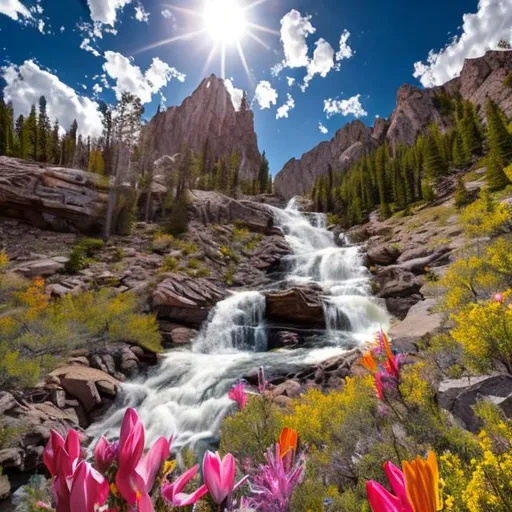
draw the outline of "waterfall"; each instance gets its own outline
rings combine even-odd
[[[169,351],[148,377],[123,385],[115,406],[102,421],[90,427],[89,434],[97,438],[103,434],[111,438],[117,437],[126,407],[135,407],[146,427],[148,443],[161,435],[174,436],[173,445],[176,450],[187,445],[201,448],[215,444],[222,419],[234,406],[227,396],[228,391],[241,377],[263,365],[268,369],[279,368],[294,373],[308,365],[322,362],[370,339],[377,330],[387,327],[389,320],[386,311],[370,292],[370,276],[363,264],[363,258],[358,246],[337,247],[333,233],[327,230],[326,216],[322,214],[307,215],[300,212],[298,200],[293,199],[285,210],[269,207],[294,253],[283,262],[287,270],[286,279],[290,287],[305,284],[315,284],[321,288],[327,328],[323,341],[308,347],[267,352],[267,335],[265,321],[265,298],[261,291],[236,292],[215,306],[189,350],[184,348]]]

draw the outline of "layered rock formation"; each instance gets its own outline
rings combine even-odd
[[[261,159],[254,127],[254,116],[251,110],[237,111],[223,81],[212,74],[209,78],[205,79],[191,96],[185,99],[181,105],[156,114],[148,126],[157,156],[170,155],[180,152],[182,145],[204,156],[206,165],[212,167],[218,158],[228,159],[236,151],[240,157],[240,180],[256,180]]]
[[[0,210],[3,216],[9,216],[25,220],[38,227],[63,231],[71,230],[92,231],[100,231],[104,223],[107,209],[108,195],[108,183],[99,175],[79,170],[56,167],[42,167],[37,163],[0,156]]]
[[[337,171],[346,170],[363,155],[386,141],[393,148],[400,144],[412,145],[419,134],[431,124],[436,123],[443,129],[450,127],[450,120],[444,117],[438,106],[436,99],[439,95],[452,95],[458,92],[465,98],[475,103],[477,110],[481,112],[487,96],[493,99],[503,110],[508,117],[512,117],[512,89],[504,84],[504,80],[512,70],[512,51],[490,51],[483,57],[466,60],[460,76],[441,86],[430,89],[423,89],[407,84],[402,86],[398,91],[396,108],[388,120],[378,119],[372,130],[359,121],[347,124],[337,132],[334,138],[327,142],[323,142],[305,154],[299,159],[291,159],[275,178],[275,190],[287,199],[310,191],[317,177],[325,175],[330,164]]]

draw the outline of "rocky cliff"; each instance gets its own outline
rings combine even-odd
[[[420,133],[433,123],[439,124],[443,130],[450,126],[450,119],[444,118],[436,100],[439,95],[460,93],[462,97],[475,103],[477,110],[481,111],[487,96],[491,97],[503,110],[508,117],[512,117],[512,89],[504,84],[504,80],[512,70],[512,51],[490,51],[483,57],[466,60],[460,76],[441,86],[429,89],[422,89],[408,84],[401,86],[397,94],[397,106],[388,120],[378,119],[373,128],[368,128],[359,121],[352,122],[340,129],[330,141],[321,143],[298,159],[293,159],[288,162],[275,178],[275,190],[287,199],[308,192],[312,188],[317,177],[326,174],[329,164],[339,171],[345,170],[363,154],[373,149],[386,141],[394,148],[401,143],[412,145]]]
[[[261,159],[254,127],[254,119],[253,112],[249,110],[237,111],[223,80],[212,75],[203,81],[190,97],[186,98],[181,105],[156,114],[148,126],[157,156],[172,155],[179,152],[182,145],[186,144],[187,148],[204,155],[207,165],[212,166],[218,158],[228,158],[236,151],[240,156],[240,180],[256,179]]]

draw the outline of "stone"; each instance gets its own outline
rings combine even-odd
[[[376,265],[387,266],[395,263],[400,255],[400,250],[398,247],[387,244],[379,244],[379,245],[368,248],[367,255],[368,261],[370,265]]]
[[[493,376],[485,376],[477,378],[450,380],[442,382],[439,391],[439,402],[440,406],[448,410],[461,421],[464,427],[475,433],[479,432],[482,426],[482,422],[478,419],[473,410],[473,407],[479,400],[486,399],[490,400],[501,408],[507,418],[512,418],[512,376],[506,375],[495,375]]]
[[[157,113],[145,129],[153,143],[153,150],[158,157],[168,155],[170,163],[157,167],[156,174],[165,176],[174,170],[177,159],[172,160],[184,144],[190,150],[202,155],[206,155],[205,165],[211,170],[218,159],[228,160],[236,152],[240,158],[240,181],[251,181],[257,179],[261,159],[254,127],[254,116],[251,110],[237,111],[223,80],[212,74],[209,78],[204,79],[190,97],[186,98],[182,104]]]
[[[64,265],[51,259],[43,259],[33,262],[29,263],[15,269],[15,271],[25,276],[30,278],[37,277],[42,277],[46,278],[54,275],[64,270]],[[0,174],[1,172],[1,167],[0,168]]]
[[[265,292],[266,300],[266,317],[269,322],[274,322],[278,324],[305,325],[310,327],[325,328],[325,321],[323,305],[319,295],[318,291],[311,288],[295,288],[285,291],[277,291]]]
[[[11,484],[10,484],[8,476],[4,475],[0,475],[0,501],[5,499],[10,495],[11,489]]]
[[[45,167],[37,163],[1,156],[0,161],[0,210],[3,216],[12,217],[24,220],[42,229],[53,229],[60,231],[100,232],[103,226],[108,199],[108,184],[97,174],[79,170],[56,167]],[[60,261],[51,260],[53,263],[46,262],[38,269],[46,274],[36,273],[36,268],[28,275],[52,275],[64,265]]]
[[[84,407],[86,412],[90,412],[93,408],[101,403],[101,398],[96,383],[100,381],[104,381],[111,384],[116,390],[120,383],[117,379],[102,371],[94,368],[89,368],[78,366],[68,366],[54,370],[51,374],[59,377],[62,386],[68,394],[75,398],[77,398]]]
[[[378,296],[381,298],[398,297],[402,298],[416,294],[422,286],[422,281],[411,272],[400,267],[395,266],[379,269],[377,276],[380,286],[380,290]]]
[[[297,382],[293,380],[288,380],[275,387],[272,391],[273,396],[277,397],[278,396],[284,395],[290,398],[295,398],[299,397],[302,392],[302,386]]]

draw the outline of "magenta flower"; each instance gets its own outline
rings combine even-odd
[[[391,462],[387,462],[384,466],[384,470],[394,494],[392,494],[380,484],[374,481],[368,481],[367,488],[368,500],[373,512],[413,512],[407,495],[404,476],[402,471]]]
[[[237,402],[240,412],[246,407],[248,400],[244,382],[241,382],[236,385],[229,391],[228,396],[233,401]]]
[[[119,448],[119,443],[117,442],[110,443],[103,435],[98,442],[95,449],[94,453],[94,457],[96,466],[100,472],[105,473],[112,465],[117,459]]]
[[[494,296],[494,301],[500,303],[501,305],[504,301],[504,295],[501,293],[496,293]]]
[[[109,485],[107,480],[86,461],[82,461],[78,466],[74,475],[70,493],[70,506],[69,511],[94,512],[100,507],[105,504],[109,494]]]
[[[384,389],[382,377],[382,373],[378,372],[379,373],[376,373],[374,377],[375,379],[375,385],[377,398],[381,400],[384,400],[385,396],[384,395]]]
[[[279,442],[275,447],[275,454],[269,448],[266,455],[267,464],[260,467],[250,486],[252,495],[249,501],[249,505],[256,510],[261,510],[267,512],[288,512],[292,496],[296,486],[301,482],[305,471],[305,462],[303,457],[299,457],[297,462],[287,470],[284,459],[281,456]]]
[[[120,494],[129,505],[138,505],[138,512],[153,512],[154,508],[149,493],[153,486],[155,478],[162,466],[169,456],[170,450],[170,442],[163,437],[159,438],[148,452],[143,456],[145,441],[145,433],[144,428],[135,410],[127,409],[122,424],[119,442],[119,466],[116,476],[116,486]]]
[[[246,479],[243,479],[235,485],[235,460],[232,454],[227,454],[222,460],[217,452],[213,453],[209,451],[204,455],[203,466],[203,473],[204,481],[213,500],[217,505],[222,505],[232,494]]]
[[[268,382],[266,381],[264,367],[260,367],[258,371],[258,390],[260,394],[263,394],[266,390],[268,386]]]
[[[208,492],[207,486],[203,485],[191,494],[186,494],[182,492],[185,487],[196,475],[200,466],[198,464],[187,471],[176,480],[175,482],[166,484],[162,488],[162,494],[168,504],[174,507],[182,507],[195,504],[200,499]]]

